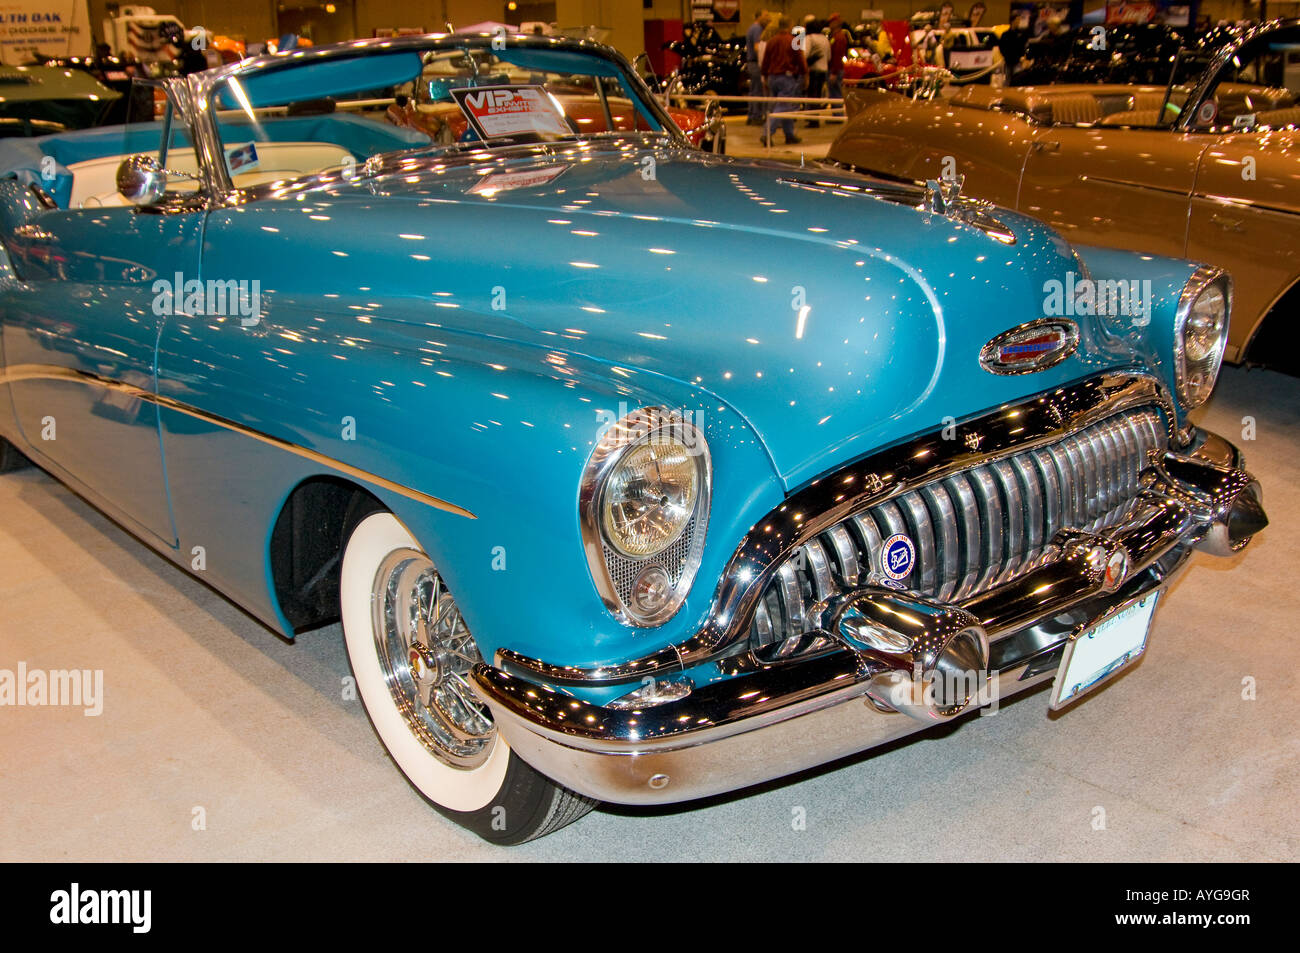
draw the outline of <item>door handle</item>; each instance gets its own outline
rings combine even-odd
[[[1210,222],[1215,225],[1226,231],[1241,232],[1245,231],[1243,220],[1239,218],[1233,218],[1216,213],[1210,216]]]
[[[1061,144],[1059,140],[1036,140],[1033,144],[1034,151],[1043,152],[1059,152]]]

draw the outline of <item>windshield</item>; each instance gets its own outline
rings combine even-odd
[[[1300,124],[1300,27],[1270,31],[1243,46],[1224,63],[1193,118],[1193,128],[1203,131],[1251,130],[1264,127],[1277,129]]]
[[[373,156],[454,148],[465,144],[488,145],[545,142],[625,133],[663,131],[659,110],[644,97],[642,85],[617,62],[596,54],[568,49],[515,46],[492,37],[460,41],[430,40],[428,46],[373,51],[357,56],[323,58],[231,77],[214,88],[211,102],[231,181],[238,189],[326,172],[354,170]]]

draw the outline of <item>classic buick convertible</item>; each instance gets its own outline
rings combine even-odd
[[[357,687],[378,735],[409,780],[443,813],[495,843],[520,843],[578,818],[598,800],[634,804],[684,801],[785,776],[1050,684],[1050,706],[1065,708],[1144,657],[1151,614],[1163,589],[1197,549],[1230,555],[1266,525],[1259,489],[1233,445],[1187,421],[1216,384],[1233,290],[1224,272],[1185,261],[1071,246],[1041,222],[966,199],[944,183],[917,188],[820,170],[736,161],[692,149],[620,55],[600,45],[533,37],[432,36],[352,43],[272,56],[164,83],[167,114],[142,125],[43,137],[9,148],[0,180],[1,468],[33,461],[287,638],[340,619]],[[389,116],[399,91],[442,63],[459,77],[449,90],[465,120],[455,142],[439,142]],[[552,91],[577,85],[645,128],[584,132]]]
[[[1039,217],[1076,242],[1204,260],[1227,270],[1236,280],[1235,314],[1227,348],[1228,361],[1253,360],[1300,372],[1300,326],[1295,319],[1300,300],[1300,20],[1288,20],[1233,34],[1214,54],[1209,66],[1185,85],[1153,86],[1067,84],[1019,88],[962,87],[949,98],[915,100],[881,90],[851,93],[846,105],[851,117],[827,155],[841,166],[895,179],[922,181],[947,174],[964,176],[965,193]]]

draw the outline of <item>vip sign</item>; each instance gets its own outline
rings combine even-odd
[[[28,0],[26,2],[0,3],[0,62],[11,65],[30,63],[38,57],[57,57],[88,56],[93,52],[87,0]]]
[[[558,103],[539,85],[520,85],[454,89],[451,92],[477,134],[484,139],[522,135],[532,135],[549,138],[571,135],[571,130]]]

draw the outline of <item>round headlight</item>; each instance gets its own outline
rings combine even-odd
[[[1198,406],[1208,398],[1217,380],[1227,340],[1231,301],[1231,282],[1226,274],[1216,269],[1201,268],[1193,276],[1181,296],[1175,327],[1175,372],[1178,395],[1187,409]]]
[[[678,538],[694,511],[702,475],[696,457],[678,439],[667,437],[661,440],[650,440],[628,451],[613,470],[606,484],[601,509],[601,521],[607,540],[622,554],[636,558],[644,558],[660,553]]]
[[[630,413],[603,432],[587,464],[578,496],[584,545],[595,586],[609,610],[626,623],[645,626],[661,624],[673,615],[684,601],[700,564],[709,510],[711,462],[702,433],[679,414],[655,406]]]

